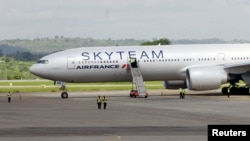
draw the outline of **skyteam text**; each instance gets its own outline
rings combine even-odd
[[[141,52],[135,51],[126,51],[128,52],[122,51],[117,51],[105,52],[107,51],[101,52],[82,52],[83,61],[84,60],[105,60],[103,59],[108,60],[120,59],[120,60],[128,58],[148,59],[152,58],[153,59],[160,59],[164,58],[164,55],[162,50],[157,51],[153,50],[149,51],[139,51]]]

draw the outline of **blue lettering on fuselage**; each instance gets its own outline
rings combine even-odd
[[[113,64],[109,65],[80,65],[75,68],[77,69],[115,69],[120,68],[119,65],[120,64]]]
[[[99,60],[97,59],[98,57],[100,61],[101,60],[103,59],[99,56],[101,53],[101,52],[96,53],[96,52],[93,53],[94,59],[95,60]]]
[[[120,55],[120,60],[124,59],[123,58],[122,55],[123,57],[124,51],[117,51],[116,53]]]
[[[129,58],[136,58],[136,52],[134,51],[128,51],[128,54]]]
[[[161,51],[163,50],[159,51],[158,55],[155,51],[152,51],[152,57],[153,59],[157,58],[155,59],[163,58],[163,51]]]
[[[89,53],[87,52],[83,52],[82,55],[84,60],[89,60],[90,58]]]
[[[140,58],[140,59],[144,58],[149,59],[149,57],[146,51],[142,51]]]
[[[109,58],[109,60],[111,60],[111,56],[113,53],[114,52],[107,53],[109,52],[105,52],[105,53]]]
[[[130,58],[134,58],[139,57],[139,59],[151,59],[149,58],[156,59],[160,59],[164,58],[164,55],[162,50],[157,51],[153,50],[149,52],[145,51],[138,52],[131,50],[133,51],[128,51],[126,54],[125,51],[118,51],[112,52],[114,51],[108,52],[82,52],[83,61],[84,60],[95,60],[93,61],[100,60],[116,60],[120,59],[121,60],[128,57]],[[115,58],[116,57],[118,58]]]

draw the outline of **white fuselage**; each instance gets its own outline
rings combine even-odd
[[[85,47],[66,50],[55,53],[41,58],[39,62],[33,65],[29,70],[34,74],[47,79],[68,82],[91,82],[126,81],[131,81],[132,79],[131,73],[128,67],[130,57],[131,58],[136,58],[144,80],[146,81],[163,80],[186,80],[186,70],[191,67],[204,66],[222,66],[227,64],[248,63],[250,60],[250,44],[209,44],[205,45],[184,45],[150,46],[142,46],[98,47]],[[236,73],[242,73],[249,69],[244,68],[244,70],[232,70]]]

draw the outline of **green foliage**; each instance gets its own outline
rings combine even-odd
[[[141,43],[142,46],[146,46],[155,45],[169,45],[170,43],[170,41],[168,39],[164,38],[161,39],[152,41],[149,41]]]
[[[29,67],[35,62],[31,62],[17,61],[15,59],[8,57],[0,57],[0,80],[14,80],[19,79],[17,80],[24,79],[35,79],[36,77],[29,72]]]
[[[44,80],[7,80],[5,81],[0,81],[0,85],[1,89],[0,88],[0,93],[7,93],[8,91],[12,91],[13,93],[32,92],[56,92],[60,93],[60,91],[59,86],[55,86],[53,82],[54,81]],[[104,83],[67,83],[67,88],[69,92],[78,91],[95,91],[114,90],[130,90],[131,88],[131,82],[108,82]],[[147,81],[146,84],[146,88],[150,90],[161,89],[163,89],[162,82],[160,81]]]

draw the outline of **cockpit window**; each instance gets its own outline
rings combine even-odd
[[[48,64],[49,63],[48,60],[38,60],[37,63],[40,64]]]

